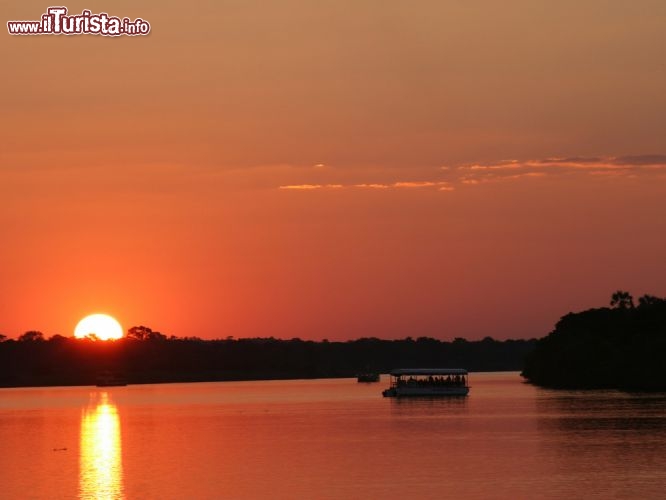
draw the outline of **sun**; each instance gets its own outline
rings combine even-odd
[[[119,322],[111,316],[104,314],[92,314],[82,319],[77,325],[74,331],[75,338],[84,338],[92,335],[101,340],[120,339],[123,335],[123,330]]]

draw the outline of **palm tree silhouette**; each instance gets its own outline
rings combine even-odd
[[[610,303],[611,307],[622,309],[629,309],[634,308],[633,298],[630,293],[625,291],[619,290],[612,294]]]

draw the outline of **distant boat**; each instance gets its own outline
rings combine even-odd
[[[371,372],[366,372],[357,375],[357,382],[370,383],[379,382],[380,378],[380,374],[379,373]]]
[[[127,382],[126,378],[118,373],[108,370],[103,371],[99,372],[96,378],[96,386],[100,387],[119,386],[126,386]]]
[[[413,368],[411,369],[397,369],[390,372],[390,387],[382,392],[384,397],[415,397],[465,396],[469,393],[468,378],[468,370],[457,368],[450,369],[444,368]]]

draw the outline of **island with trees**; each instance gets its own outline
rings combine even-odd
[[[648,295],[640,297],[637,305],[627,291],[617,291],[612,296],[609,307],[598,308],[564,315],[550,334],[537,342],[534,351],[528,355],[522,375],[528,382],[544,387],[566,389],[617,389],[629,391],[666,391],[666,299]]]
[[[55,335],[47,339],[42,333],[35,331],[26,332],[17,339],[0,338],[0,387],[75,385],[92,385],[101,371],[121,374],[128,383],[150,383],[304,378],[354,377],[359,373],[370,371],[385,373],[398,367],[464,367],[473,371],[517,371],[522,368],[525,355],[534,348],[536,340],[495,340],[489,337],[473,342],[458,337],[452,341],[443,341],[427,337],[386,340],[371,337],[341,342],[267,338],[253,338],[205,340],[195,337],[184,338],[168,336],[144,326],[130,328],[126,337],[118,340],[102,341],[92,338],[78,339]]]

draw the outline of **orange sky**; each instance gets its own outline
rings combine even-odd
[[[342,339],[369,336],[388,338],[428,335],[444,339],[543,336],[565,312],[605,304],[615,289],[666,296],[666,4],[662,1],[421,1],[287,1],[123,2],[66,2],[71,14],[87,10],[149,20],[153,31],[146,37],[45,36],[23,37],[0,34],[0,237],[0,332],[13,337],[29,329],[70,335],[81,316],[98,310],[116,316],[126,328],[140,323],[175,336],[227,337],[263,336]],[[39,18],[49,5],[30,0],[0,7],[2,21]]]

